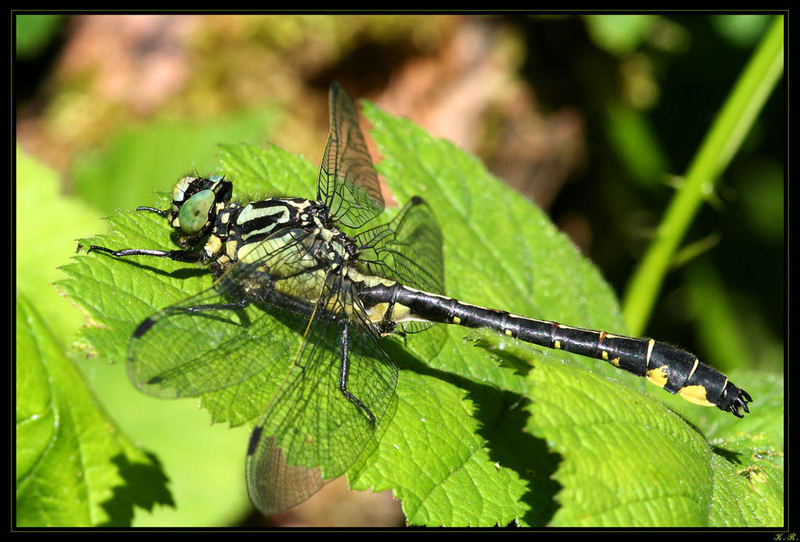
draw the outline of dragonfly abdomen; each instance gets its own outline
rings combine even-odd
[[[747,402],[752,400],[748,394],[728,381],[726,376],[712,368],[699,362],[696,356],[682,349],[648,338],[638,338],[616,335],[607,332],[563,325],[556,322],[517,316],[504,311],[467,304],[455,299],[413,289],[395,283],[390,285],[378,284],[362,289],[360,296],[367,307],[384,306],[383,321],[393,320],[395,313],[405,315],[406,320],[424,320],[470,327],[491,329],[503,335],[538,345],[607,361],[616,367],[646,378],[650,382],[697,405],[715,406],[741,417],[740,408],[749,413]]]

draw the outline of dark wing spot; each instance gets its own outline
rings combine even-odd
[[[256,426],[253,431],[250,438],[248,446],[247,455],[250,456],[254,453],[258,442],[263,431],[263,427]]]

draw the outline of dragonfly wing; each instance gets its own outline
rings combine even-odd
[[[444,294],[444,269],[441,231],[429,205],[420,197],[413,197],[390,222],[370,229],[358,234],[355,238],[360,250],[359,261],[365,264],[369,274],[390,278],[410,287],[442,295]]]
[[[324,202],[329,209],[331,218],[339,223],[356,230],[380,214],[385,209],[377,174],[375,170],[359,125],[357,111],[351,99],[338,83],[334,82],[331,86],[329,98],[330,112],[330,133],[320,169],[318,183],[318,201]]]
[[[343,474],[374,440],[375,431],[383,419],[389,418],[397,379],[397,370],[367,327],[349,334],[347,388],[375,417],[374,425],[362,408],[344,396],[339,387],[344,323],[333,316],[355,302],[345,280],[331,273],[326,288],[308,325],[302,346],[294,357],[293,366],[285,382],[269,403],[254,429],[248,450],[246,476],[251,500],[264,514],[276,513],[299,503],[312,495],[326,482]]]
[[[319,467],[310,468],[288,464],[285,455],[276,442],[276,437],[264,435],[259,425],[252,433],[248,450],[246,476],[249,494],[252,502],[262,513],[268,515],[284,511],[306,500],[322,488],[326,482],[321,476]]]
[[[204,292],[158,312],[143,322],[129,344],[127,365],[129,378],[135,386],[147,394],[164,398],[194,397],[235,385],[264,370],[280,374],[281,368],[273,363],[273,352],[285,351],[298,341],[298,335],[276,318],[275,310],[268,311],[251,308],[232,311],[225,295],[213,287]]]
[[[305,278],[297,268],[298,254],[302,253],[308,234],[302,230],[280,231],[262,241],[252,249],[257,256],[248,262],[240,261],[233,265],[208,289],[179,303],[160,310],[142,322],[134,333],[129,345],[127,365],[130,380],[143,392],[165,398],[197,396],[237,385],[259,373],[267,381],[278,380],[288,369],[288,362],[276,359],[276,355],[296,349],[302,335],[304,318],[290,311],[302,314],[302,302],[282,309],[275,291],[276,280],[264,271],[267,266],[291,274],[297,283]],[[233,310],[239,304],[251,304],[245,309]]]
[[[442,236],[437,222],[428,204],[421,197],[413,197],[390,222],[370,229],[358,234],[355,238],[359,246],[359,260],[365,267],[368,274],[389,278],[409,287],[441,295],[445,294]],[[404,333],[416,333],[430,328],[436,324],[430,322],[403,322],[400,327]],[[425,355],[432,356],[438,354],[438,349],[428,351]],[[445,338],[441,333],[435,342],[441,344]]]

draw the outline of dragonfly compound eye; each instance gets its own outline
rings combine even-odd
[[[208,222],[209,212],[215,201],[215,195],[212,190],[207,189],[199,192],[190,197],[181,207],[178,217],[181,230],[188,234],[196,233],[202,230]]]

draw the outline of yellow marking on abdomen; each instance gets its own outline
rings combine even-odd
[[[648,365],[651,357],[653,348],[655,344],[655,340],[651,339],[649,339],[648,344],[646,356],[646,360]]]
[[[392,286],[396,284],[396,281],[373,275],[367,275],[362,273],[352,266],[348,270],[348,276],[354,281],[363,282],[368,287],[372,287],[380,285],[387,286]]]
[[[667,366],[661,366],[656,368],[646,371],[646,375],[647,380],[659,387],[663,388],[667,382],[668,378]]]
[[[693,366],[687,378],[687,381],[691,379],[695,372],[699,364],[699,359],[695,358]]]
[[[409,307],[399,303],[395,303],[392,310],[391,319],[394,323],[399,323],[415,321],[427,321],[429,320],[417,316]],[[367,317],[370,322],[376,323],[383,320],[389,307],[388,303],[378,303],[367,310]]]
[[[690,385],[682,388],[677,392],[683,399],[694,404],[702,406],[716,406],[707,400],[707,391],[705,387],[700,385]]]
[[[367,310],[367,316],[369,321],[374,323],[382,320],[388,308],[388,303],[378,303]]]

